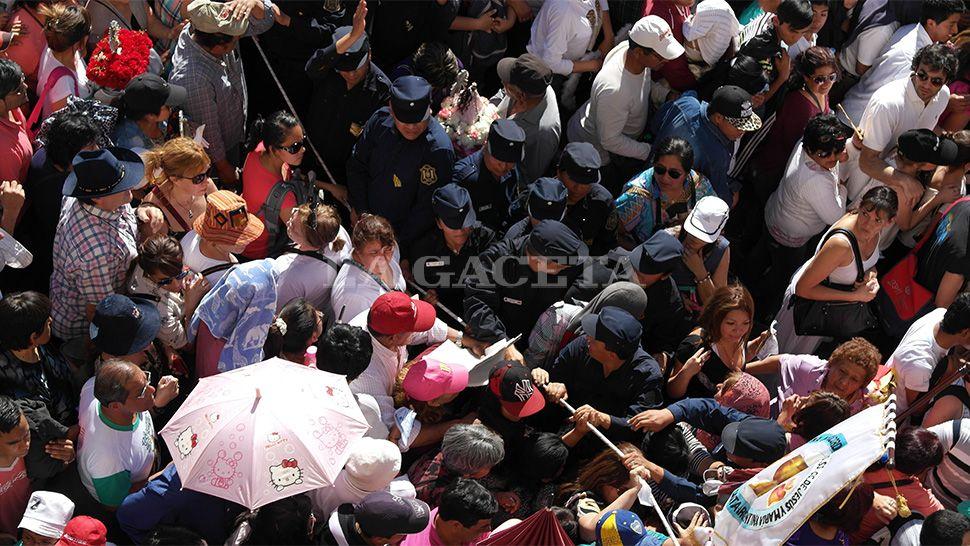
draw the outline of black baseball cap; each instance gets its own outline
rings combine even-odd
[[[402,123],[420,123],[430,116],[430,97],[432,89],[429,83],[423,78],[419,76],[402,76],[395,80],[391,88],[391,96],[390,100],[393,116]]]
[[[559,263],[564,263],[568,257],[588,257],[588,247],[576,235],[572,230],[560,222],[553,220],[542,220],[533,230],[529,236],[525,248],[534,256],[540,256],[548,260]]]
[[[523,129],[514,121],[507,119],[498,119],[491,124],[487,139],[488,150],[491,156],[500,161],[510,163],[517,163],[523,159],[526,135]]]
[[[528,215],[532,218],[538,220],[563,220],[567,204],[568,192],[563,183],[558,179],[546,177],[542,177],[529,185],[529,194],[527,206]]]
[[[455,183],[450,183],[434,191],[432,198],[432,206],[435,214],[449,229],[461,229],[474,226],[477,220],[469,191]]]
[[[368,494],[358,503],[354,505],[354,514],[355,520],[365,534],[372,537],[389,537],[400,534],[412,534],[420,532],[428,526],[430,519],[430,510],[427,504],[420,500],[401,497],[386,491],[379,491]]]
[[[122,100],[125,106],[132,110],[140,112],[158,112],[162,106],[178,107],[184,104],[187,98],[187,92],[185,88],[180,86],[171,84],[157,75],[149,73],[143,73],[130,80],[123,93]]]
[[[942,137],[927,129],[914,129],[905,132],[899,136],[897,143],[898,151],[909,161],[930,163],[936,165],[954,165],[962,162],[959,147],[955,141],[948,137]]]
[[[708,107],[709,113],[718,113],[725,117],[730,124],[739,130],[748,132],[759,129],[763,123],[758,115],[754,113],[751,101],[751,95],[745,90],[733,85],[724,85],[716,90]]]
[[[368,56],[370,49],[369,42],[366,32],[361,37],[350,46],[347,51],[342,54],[338,54],[333,66],[334,70],[349,72],[356,70],[364,64]],[[332,46],[336,46],[337,41],[344,36],[349,34],[352,30],[352,26],[344,26],[334,29]]]
[[[572,181],[581,184],[591,184],[600,182],[600,173],[601,161],[600,154],[592,144],[585,142],[573,142],[566,145],[559,162],[558,169],[567,173]]]
[[[130,298],[124,295],[114,294],[106,297],[97,304],[93,318],[89,328],[89,338],[100,351],[115,356],[131,355],[145,350],[157,335],[161,325],[161,318],[154,302],[140,298]]]
[[[604,343],[608,349],[624,359],[631,358],[639,346],[642,333],[642,327],[637,319],[628,312],[617,307],[606,306],[597,314],[588,314],[581,319],[581,325],[584,333],[591,336],[596,340]]]
[[[531,369],[517,362],[511,361],[503,361],[491,372],[489,380],[489,390],[498,397],[501,405],[507,412],[517,417],[528,417],[542,410],[545,406],[545,399],[541,392],[534,387],[531,377]]]
[[[774,420],[757,417],[750,417],[746,419],[728,424],[721,432],[721,442],[727,453],[751,459],[758,462],[771,463],[783,456],[787,452],[788,444],[785,430]]]
[[[639,272],[645,274],[662,274],[672,272],[682,260],[683,248],[682,244],[675,236],[664,230],[660,230],[652,235],[648,240],[634,248],[629,257],[632,266]]]
[[[549,67],[536,55],[527,53],[515,58],[510,57],[500,60],[497,65],[497,72],[502,82],[514,85],[526,93],[535,96],[544,94],[552,79],[553,74]]]

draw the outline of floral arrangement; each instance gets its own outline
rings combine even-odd
[[[146,72],[149,65],[149,56],[152,46],[152,42],[145,32],[128,30],[119,28],[117,21],[112,21],[111,25],[104,38],[99,41],[94,50],[87,68],[87,75],[90,80],[102,87],[119,91],[124,89],[132,78]]]
[[[457,81],[452,87],[450,95],[444,99],[437,117],[454,145],[457,154],[462,157],[470,155],[482,148],[486,141],[489,129],[493,121],[499,117],[497,107],[478,94],[476,83],[469,83],[468,72],[463,70],[459,74]]]

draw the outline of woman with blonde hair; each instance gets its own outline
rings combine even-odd
[[[210,160],[203,147],[192,139],[179,137],[147,152],[144,157],[146,178],[154,187],[144,201],[156,205],[163,211],[168,227],[169,234],[179,239],[186,233],[191,230],[194,219],[205,213],[206,207],[206,195],[216,191],[216,186],[208,175]]]
[[[90,17],[85,8],[72,4],[41,5],[39,14],[46,19],[43,26],[47,47],[42,54],[39,62],[37,84],[38,105],[31,115],[31,122],[45,118],[54,112],[66,106],[68,97],[75,96],[86,98],[90,95],[85,63],[83,59],[87,40],[91,27]]]

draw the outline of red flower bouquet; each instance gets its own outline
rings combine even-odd
[[[88,78],[100,86],[116,90],[123,90],[132,78],[147,71],[149,63],[149,54],[153,44],[151,40],[145,32],[117,28],[117,23],[113,21],[110,29],[95,47],[87,67]]]

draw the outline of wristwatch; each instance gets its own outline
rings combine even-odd
[[[463,339],[463,332],[459,331],[457,339],[453,342],[460,348],[464,347],[462,343]]]

